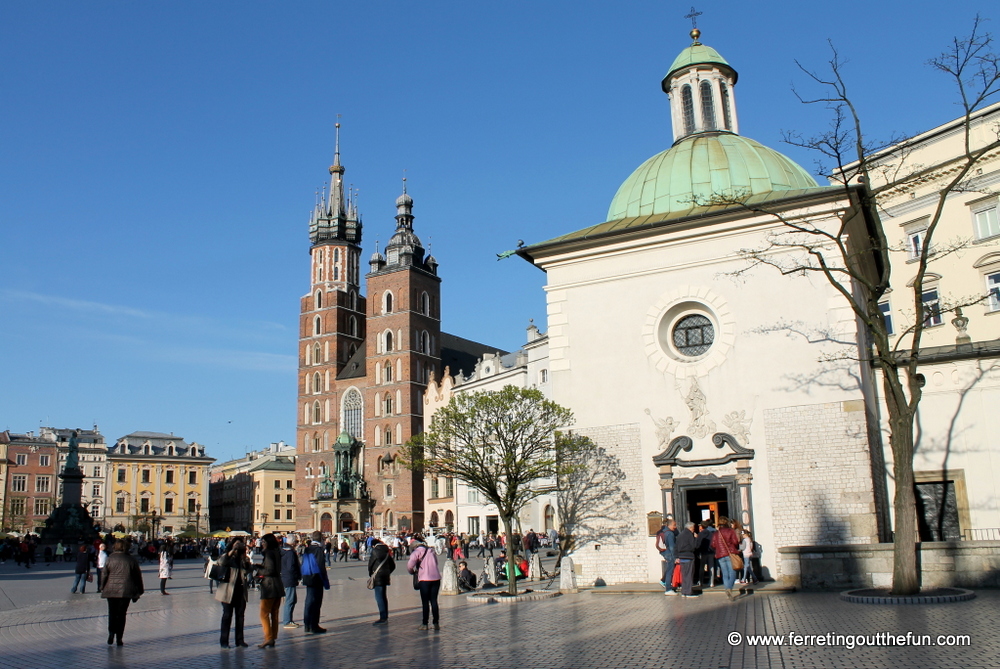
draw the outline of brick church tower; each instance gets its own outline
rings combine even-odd
[[[422,430],[423,393],[430,379],[439,380],[441,374],[440,279],[437,275],[437,263],[433,256],[426,256],[420,240],[413,231],[413,200],[407,193],[404,179],[403,192],[397,200],[396,230],[386,247],[384,256],[377,251],[372,255],[367,282],[369,305],[367,348],[369,387],[364,403],[374,409],[366,414],[367,453],[364,473],[376,500],[373,511],[376,526],[405,529],[423,527],[423,476],[396,463],[396,453],[400,445]]]

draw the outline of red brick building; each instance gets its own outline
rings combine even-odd
[[[7,442],[7,472],[3,516],[3,529],[21,532],[35,531],[40,532],[56,504],[59,482],[57,475],[58,451],[54,435],[37,436],[32,433],[20,434],[5,432],[2,439]]]
[[[315,208],[310,221],[311,291],[301,299],[296,477],[297,528],[329,532],[362,529],[419,529],[424,526],[422,476],[397,465],[396,450],[422,428],[422,395],[430,379],[440,380],[444,368],[471,371],[478,357],[497,350],[440,332],[441,284],[436,258],[427,254],[413,228],[413,199],[404,191],[396,201],[395,231],[382,254],[376,249],[369,262],[363,292],[361,282],[362,224],[355,204],[344,192],[338,138],[329,192]]]

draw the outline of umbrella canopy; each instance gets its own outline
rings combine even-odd
[[[129,536],[126,532],[116,531],[112,533],[112,537],[119,539],[123,539]]]
[[[218,538],[222,538],[229,537],[230,533],[224,530],[219,530],[210,534],[210,536]]]
[[[245,531],[238,530],[233,531],[229,532],[229,536],[234,537],[241,537],[250,536],[250,533]]]

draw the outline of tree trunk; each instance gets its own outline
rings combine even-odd
[[[513,549],[513,539],[511,518],[505,515],[502,517],[507,540],[506,545],[507,559],[505,565],[507,571],[508,581],[508,593],[513,596],[517,594],[516,571],[514,567],[515,561],[515,552]]]
[[[912,419],[902,416],[894,417],[890,415],[891,436],[890,441],[893,453],[895,486],[894,505],[894,531],[893,535],[894,551],[892,595],[910,595],[918,593],[920,589],[920,581],[917,560],[917,534],[915,500],[915,486],[913,466],[913,442]]]

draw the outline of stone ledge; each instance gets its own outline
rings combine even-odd
[[[520,602],[533,601],[553,598],[561,595],[560,591],[534,591],[530,593],[520,594],[512,597],[508,596],[504,596],[499,593],[479,593],[468,595],[467,600],[469,603],[482,604],[515,604]]]
[[[841,599],[852,603],[902,605],[951,603],[971,600],[976,597],[976,593],[970,590],[958,588],[937,588],[927,593],[910,596],[892,596],[888,594],[888,590],[868,589],[860,589],[845,591],[840,594]]]

